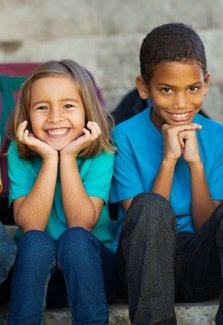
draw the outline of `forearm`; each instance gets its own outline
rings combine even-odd
[[[207,221],[215,209],[216,205],[213,200],[210,193],[206,179],[203,165],[201,160],[200,161],[189,164],[189,166],[191,177],[191,191],[192,195],[191,202],[192,216],[194,227],[198,229]]]
[[[79,226],[84,228],[90,231],[96,223],[98,218],[94,205],[92,201],[86,192],[81,179],[78,168],[75,158],[69,155],[64,154],[60,160],[60,172],[62,192],[62,197],[65,214],[67,221],[68,226],[71,227]]]
[[[58,158],[54,158],[52,159],[47,159],[43,160],[41,168],[37,178],[32,189],[28,195],[22,199],[19,203],[15,202],[15,220],[17,224],[23,231],[27,231],[33,229],[44,230],[48,222],[49,216],[51,211],[54,195],[57,176],[58,162]]]
[[[173,178],[176,162],[175,160],[167,159],[163,159],[160,166],[158,173],[156,177],[153,185],[152,192],[158,193],[159,194],[166,198],[168,201],[170,197],[170,195],[172,184]]]

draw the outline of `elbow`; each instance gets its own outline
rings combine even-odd
[[[81,227],[88,231],[92,231],[92,230],[98,221],[99,217],[98,215],[97,217],[95,210],[94,212],[86,214],[81,216],[75,217],[68,221],[67,222],[69,228],[76,227]]]

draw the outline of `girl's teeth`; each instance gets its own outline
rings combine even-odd
[[[48,130],[48,133],[51,135],[62,135],[66,133],[67,129],[59,129],[57,130]]]

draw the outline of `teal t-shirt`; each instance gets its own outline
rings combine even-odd
[[[109,217],[108,206],[109,191],[113,172],[114,158],[114,154],[103,152],[100,154],[91,158],[77,158],[78,169],[85,189],[88,195],[98,197],[102,199],[104,203],[99,219],[92,232],[103,244],[110,249],[112,248],[113,237],[112,228],[112,222]],[[8,163],[10,184],[9,197],[9,205],[17,198],[28,195],[34,184],[41,167],[42,159],[39,157],[29,160],[22,159],[19,157],[18,150],[16,143],[12,141],[9,148],[8,155]],[[52,208],[46,230],[55,240],[68,228],[63,207],[59,171],[57,180]],[[18,229],[16,236],[18,237],[22,234]]]

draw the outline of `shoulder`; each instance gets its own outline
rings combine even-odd
[[[102,151],[101,153],[97,155],[92,157],[86,158],[79,157],[77,160],[79,168],[79,170],[83,172],[84,171],[96,169],[109,169],[112,167],[113,167],[115,155],[115,153],[109,153],[105,151]]]
[[[209,137],[216,137],[217,135],[217,139],[219,136],[222,140],[223,126],[221,123],[220,123],[212,119],[202,116],[199,114],[198,114],[195,119],[194,121],[197,123],[201,124],[202,128],[202,132],[199,132],[203,135],[205,135]]]
[[[112,133],[113,137],[115,137],[120,134],[127,135],[132,135],[136,130],[140,128],[140,129],[144,128],[142,127],[147,124],[149,120],[149,109],[145,109],[144,111],[139,113],[127,120],[119,124],[114,128]]]

